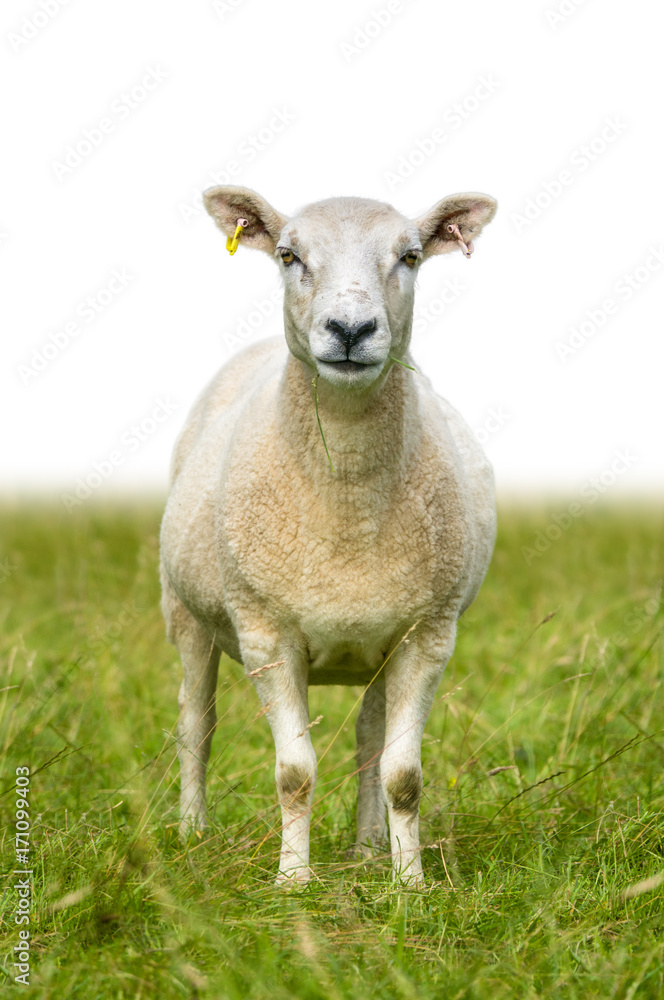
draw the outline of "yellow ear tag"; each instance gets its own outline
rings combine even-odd
[[[239,244],[239,238],[242,232],[248,225],[248,220],[243,218],[237,218],[237,225],[233,237],[227,237],[226,248],[231,255],[235,254]]]

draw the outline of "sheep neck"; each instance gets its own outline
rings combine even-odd
[[[396,364],[373,385],[363,390],[344,390],[318,379],[317,383],[319,415],[334,468],[332,473],[326,456],[315,413],[313,378],[313,369],[290,354],[280,386],[280,431],[291,455],[317,487],[337,494],[341,484],[377,483],[399,478],[410,455],[410,442],[417,439],[410,430],[418,418],[417,396],[412,381],[413,373]]]

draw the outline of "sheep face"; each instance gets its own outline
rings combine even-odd
[[[205,192],[205,205],[223,232],[232,236],[239,218],[247,222],[239,243],[268,251],[278,263],[285,286],[284,314],[286,339],[291,353],[314,370],[322,379],[341,390],[361,389],[379,381],[387,372],[395,359],[401,360],[408,348],[412,324],[415,280],[418,268],[426,257],[463,247],[464,252],[495,212],[495,201],[484,195],[457,195],[442,200],[429,213],[412,222],[389,205],[363,198],[336,198],[310,204],[291,219],[285,218],[254,192],[244,188],[222,187]]]
[[[400,358],[407,350],[412,323],[415,275],[423,254],[419,233],[414,224],[387,205],[363,199],[341,198],[312,204],[285,225],[274,248],[286,289],[284,305],[285,331],[288,347],[297,358],[313,366],[322,379],[343,389],[361,388],[375,382],[391,365],[390,355]]]

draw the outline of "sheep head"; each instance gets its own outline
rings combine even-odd
[[[460,249],[469,256],[473,241],[496,212],[496,201],[484,194],[462,194],[446,197],[420,218],[411,221],[386,203],[360,198],[335,198],[308,205],[290,219],[275,211],[260,195],[244,187],[222,186],[205,191],[204,199],[207,210],[227,237],[234,234],[239,217],[248,222],[240,237],[240,245],[258,248],[270,254],[278,263],[285,286],[284,313],[286,339],[291,353],[312,368],[323,380],[344,390],[367,388],[387,373],[395,357],[401,359],[409,346],[412,324],[415,281],[420,264],[430,256]]]

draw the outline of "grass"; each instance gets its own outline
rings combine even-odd
[[[6,872],[14,868],[15,767],[30,766],[34,908],[31,926],[31,996],[79,998],[442,998],[617,998],[661,997],[664,992],[664,909],[658,880],[664,871],[664,737],[662,611],[663,515],[651,507],[588,507],[543,554],[526,560],[522,551],[550,521],[551,506],[503,509],[495,559],[479,598],[462,621],[457,646],[429,722],[423,747],[422,843],[427,889],[407,890],[391,885],[385,856],[361,865],[346,856],[353,837],[354,791],[353,734],[359,689],[312,689],[311,718],[324,717],[311,732],[321,761],[312,828],[313,884],[287,893],[273,887],[279,845],[271,739],[255,695],[237,663],[223,659],[209,794],[214,825],[204,840],[184,849],[175,836],[177,788],[174,743],[179,664],[163,636],[157,577],[159,509],[148,503],[109,508],[86,504],[73,515],[40,505],[3,506],[0,557],[2,612],[0,717],[2,855]],[[3,895],[2,973],[13,988],[16,896],[10,876]]]

